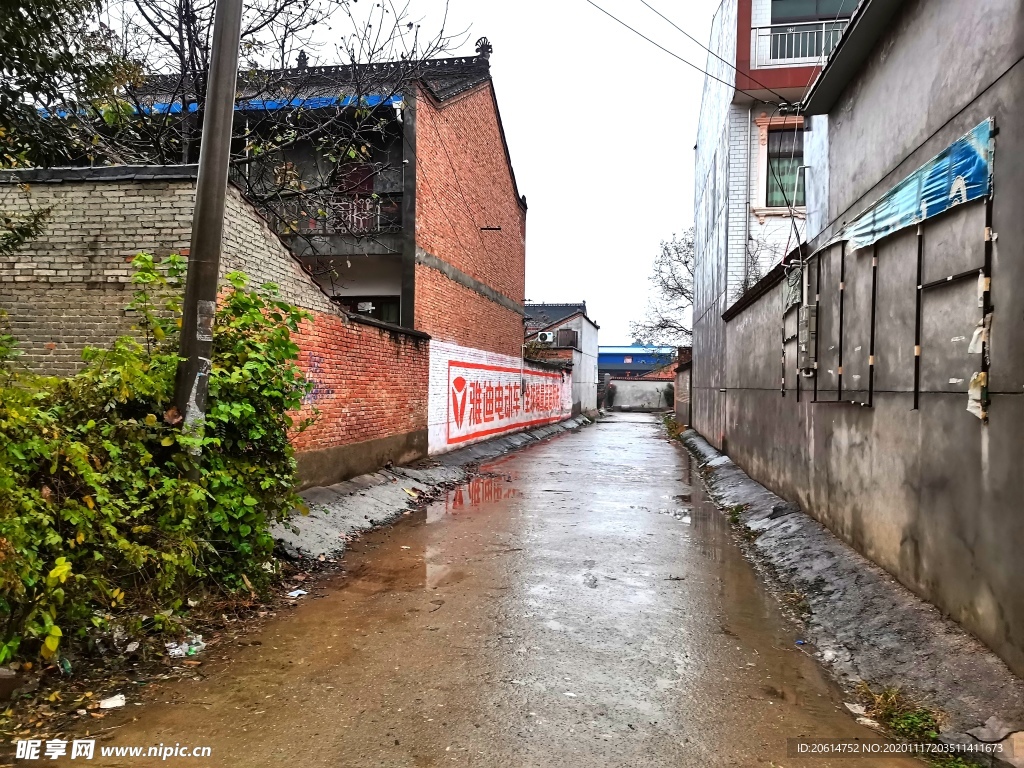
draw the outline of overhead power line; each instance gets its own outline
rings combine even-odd
[[[732,69],[739,75],[740,70],[733,63],[720,56],[686,31],[651,5],[645,0],[641,0],[641,3],[689,39],[698,45],[712,56]],[[787,101],[785,97],[768,86],[754,78],[748,71],[745,74],[751,81],[765,89],[777,97],[783,102]]]
[[[801,101],[797,106],[796,114],[798,118],[803,110],[803,101],[809,88],[816,75],[813,70],[820,68],[827,58],[825,43],[826,38],[823,31],[822,40],[822,50],[818,56],[810,77],[800,97]],[[799,245],[799,232],[796,224],[794,208],[796,202],[795,198],[791,204],[776,174],[776,180],[782,192],[783,198],[789,211],[791,223],[791,229],[783,255],[783,259],[788,253],[790,244],[793,233],[797,234],[797,244]],[[842,0],[828,32],[830,35],[844,10],[847,0]],[[797,123],[794,127],[794,137],[791,150],[790,165],[792,165],[796,146],[796,136],[802,126]],[[797,173],[797,181],[794,187],[794,196],[799,184],[799,172]],[[804,188],[806,207],[806,181]],[[769,130],[771,121],[769,118]],[[807,227],[805,222],[805,232]]]
[[[656,42],[605,9],[592,0],[585,1],[627,29],[669,55],[714,80],[726,85],[751,98],[758,101],[766,101],[751,93],[735,86],[735,85],[711,74],[702,68]],[[775,102],[768,101],[765,103],[774,104]]]

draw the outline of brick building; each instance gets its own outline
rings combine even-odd
[[[522,362],[526,203],[517,188],[489,70],[489,45],[483,44],[479,56],[430,62],[427,75],[405,83],[395,110],[400,174],[380,174],[380,180],[399,189],[400,214],[389,217],[366,207],[386,203],[382,196],[337,195],[337,210],[285,227],[280,210],[250,204],[235,186],[229,189],[222,271],[242,269],[256,281],[280,283],[284,298],[312,311],[316,318],[300,333],[301,362],[317,385],[309,400],[323,415],[314,427],[295,438],[304,484],[327,483],[394,461],[405,461],[504,433],[566,418],[572,410],[571,379],[562,368]],[[0,210],[51,209],[43,235],[0,263],[0,302],[25,353],[21,360],[34,370],[64,375],[77,369],[84,346],[105,344],[129,329],[130,256],[143,249],[159,255],[188,251],[195,178],[195,166],[141,166],[18,171],[0,176]],[[344,215],[361,226],[340,230],[331,226]],[[337,272],[345,269],[343,281],[325,277],[324,262]],[[336,67],[330,76],[343,79],[345,67]]]

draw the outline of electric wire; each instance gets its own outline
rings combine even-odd
[[[803,90],[800,103],[798,103],[796,112],[798,116],[803,110],[803,102],[811,85],[814,80],[820,73],[820,69],[826,56],[826,51],[824,33],[823,29],[822,49],[817,58],[810,77],[807,82]],[[842,0],[838,9],[837,13],[830,26],[834,29],[845,7],[847,0]],[[791,218],[795,229],[795,218],[793,215],[792,208],[790,208]],[[788,253],[789,247],[789,238],[787,238],[786,250],[783,254]],[[793,149],[795,153],[795,135]],[[783,189],[784,201],[785,199],[785,192]],[[805,184],[805,197],[806,195],[806,182]],[[798,129],[795,125],[794,132]],[[798,235],[798,245],[799,243],[799,233]],[[806,223],[805,225],[805,233],[806,231]]]
[[[773,168],[772,168],[774,176],[782,194],[784,202],[790,214],[791,227],[783,255],[783,260],[788,253],[793,234],[797,234],[797,242],[799,245],[800,235],[796,227],[795,214],[793,207],[795,203],[795,197],[792,205],[787,197],[786,192]],[[812,73],[805,86],[801,98],[805,96],[817,74],[814,70],[819,70],[826,55],[825,36],[825,31],[823,28],[822,48],[812,68]],[[794,136],[791,153],[790,164],[791,165],[795,156],[796,140],[797,134],[802,126],[798,123],[794,125]],[[846,4],[847,0],[842,0],[836,15],[829,27],[834,28],[843,12]],[[796,115],[798,118],[802,111],[802,102],[797,104]],[[769,118],[768,130],[770,131],[772,118]],[[770,159],[768,164],[771,166]],[[799,184],[799,178],[796,183]]]
[[[641,0],[641,3],[689,39],[698,45],[712,56],[732,69],[739,75],[740,71],[736,66],[710,49],[651,5],[645,0]],[[759,81],[749,72],[743,73],[755,84],[760,86],[779,98],[784,103],[787,101],[786,97]]]
[[[734,83],[730,83],[709,73],[701,67],[691,62],[643,34],[602,7],[592,0],[584,0],[619,24],[664,52],[708,77],[732,88],[757,101],[764,101],[764,100],[745,90],[737,88]],[[775,104],[775,102],[767,101],[765,103]]]

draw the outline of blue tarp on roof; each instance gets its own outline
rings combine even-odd
[[[402,95],[396,95],[385,98],[377,94],[360,98],[353,96],[332,96],[306,97],[287,99],[252,99],[236,102],[235,111],[270,111],[291,108],[317,109],[331,107],[347,107],[361,104],[370,107],[376,107],[383,103],[389,106],[402,103]],[[179,114],[183,110],[181,101],[161,102],[153,104],[150,110],[158,114]],[[187,106],[190,113],[197,112],[197,105],[193,102]]]

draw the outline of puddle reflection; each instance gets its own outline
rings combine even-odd
[[[468,483],[447,491],[443,505],[439,502],[431,505],[427,510],[427,523],[438,522],[447,515],[456,515],[469,509],[483,505],[519,497],[520,493],[513,485],[509,476],[483,476],[474,478]]]

